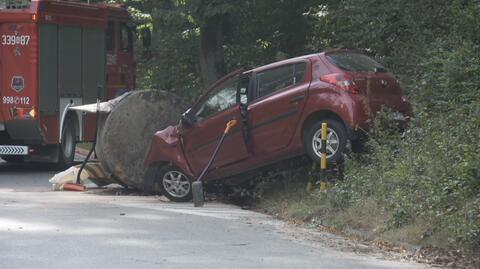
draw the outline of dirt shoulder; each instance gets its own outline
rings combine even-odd
[[[289,233],[294,233],[293,237],[301,238],[313,244],[318,244],[341,251],[372,255],[382,259],[397,261],[411,262],[420,263],[436,267],[475,269],[480,268],[480,257],[473,255],[468,255],[459,250],[450,250],[429,246],[422,246],[398,242],[393,242],[379,238],[380,239],[370,240],[366,239],[363,232],[359,230],[346,230],[336,229],[322,224],[314,218],[306,221],[286,216],[285,212],[273,211],[269,208],[262,208],[261,205],[251,209],[253,210],[270,215],[276,218],[288,222],[290,228],[286,229]]]

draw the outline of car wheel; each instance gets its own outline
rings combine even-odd
[[[192,196],[192,181],[179,169],[173,166],[168,165],[163,167],[158,171],[155,183],[154,189],[158,189],[170,200],[176,202],[185,202],[191,200]]]
[[[322,123],[327,123],[328,128],[327,131],[327,143],[326,147],[327,151],[327,159],[330,163],[339,161],[342,157],[347,141],[346,132],[343,124],[337,121],[333,120],[322,120],[314,124],[305,132],[304,143],[305,148],[307,153],[313,161],[320,161],[321,155],[321,149],[322,145],[321,134]]]
[[[76,143],[75,128],[73,119],[71,117],[67,117],[65,120],[62,131],[62,141],[59,147],[59,161],[58,163],[61,168],[68,167],[72,165],[74,160]]]

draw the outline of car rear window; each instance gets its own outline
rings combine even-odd
[[[330,54],[326,55],[327,59],[338,67],[344,70],[349,71],[357,71],[374,72],[379,69],[386,70],[383,66],[374,60],[365,55],[359,53],[345,52],[337,52]]]

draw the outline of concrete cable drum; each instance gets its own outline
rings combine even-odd
[[[169,92],[158,90],[135,91],[115,105],[109,115],[105,118],[100,119],[104,123],[98,134],[96,151],[99,159],[106,172],[111,174],[122,183],[131,187],[141,190],[143,185],[143,174],[145,170],[143,162],[153,136],[155,132],[163,129],[168,126],[177,124],[181,115],[186,109],[185,103],[177,96]]]

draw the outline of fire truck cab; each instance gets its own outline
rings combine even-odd
[[[70,110],[69,107],[95,102],[99,88],[102,100],[110,99],[135,88],[135,63],[133,55],[134,24],[130,15],[124,6],[111,4],[89,4],[80,2],[51,0],[3,0],[0,4],[0,158],[10,162],[34,161],[58,163],[62,165],[69,165],[73,162],[76,142],[94,141],[95,119],[93,115],[87,115]]]

